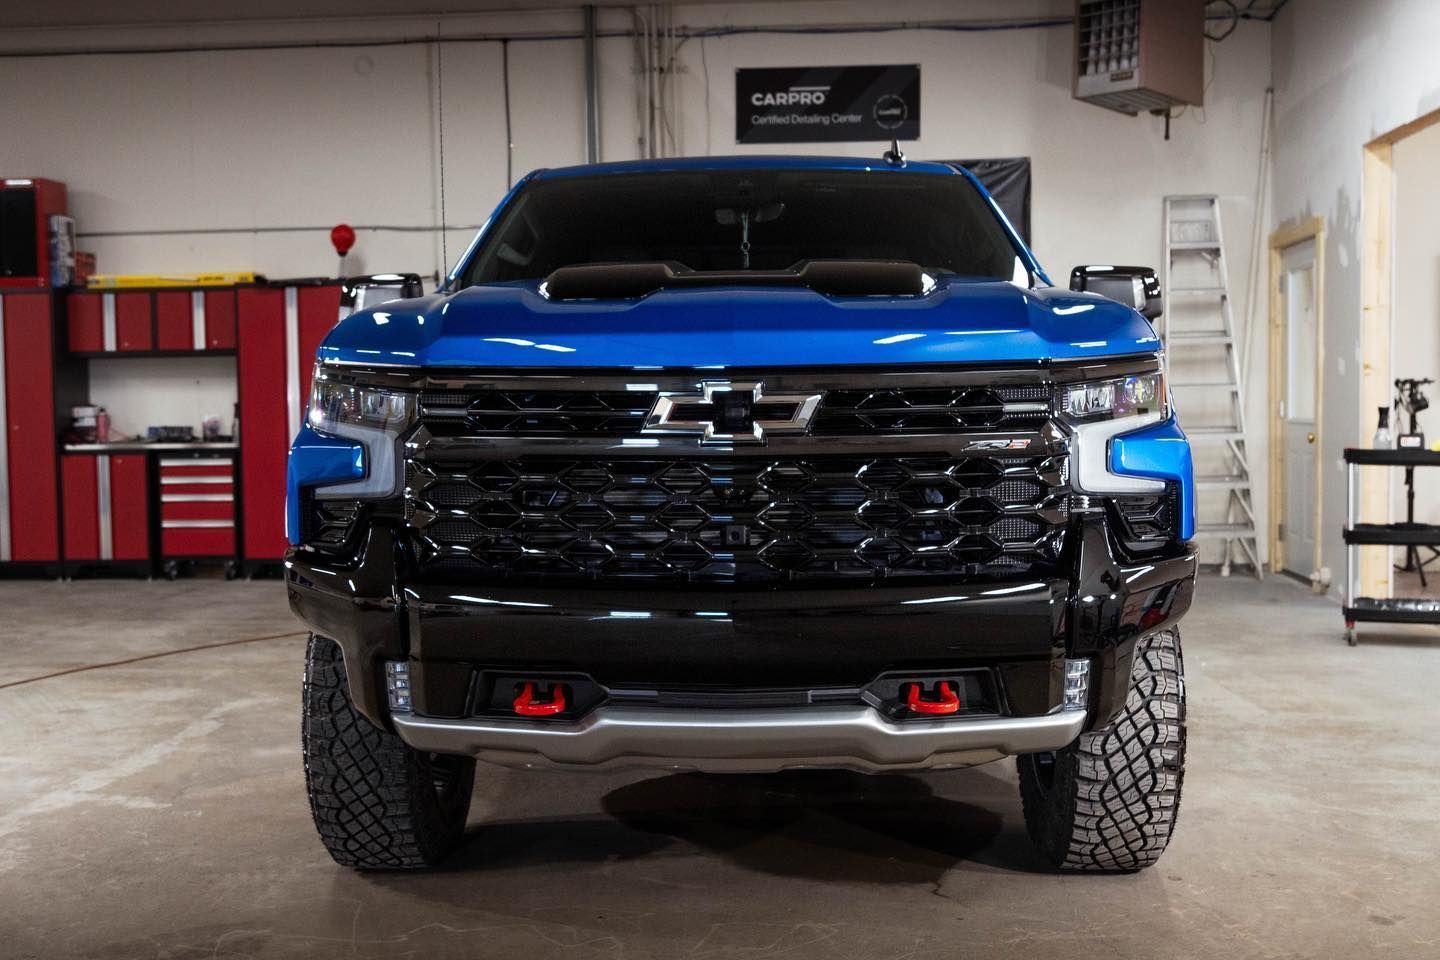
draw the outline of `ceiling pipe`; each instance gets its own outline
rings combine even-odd
[[[592,4],[583,7],[584,23],[583,34],[584,54],[586,153],[587,163],[597,163],[600,157],[599,134],[599,111],[597,83],[597,24],[596,7]]]

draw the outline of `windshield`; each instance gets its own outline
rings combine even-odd
[[[560,267],[594,263],[673,262],[693,270],[785,270],[809,259],[901,260],[917,263],[929,272],[979,278],[1023,281],[1029,277],[996,214],[966,177],[956,175],[859,171],[746,169],[579,176],[534,181],[517,195],[468,265],[461,285],[541,279]]]

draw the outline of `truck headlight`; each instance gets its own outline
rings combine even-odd
[[[339,497],[353,499],[390,497],[397,493],[400,483],[398,447],[401,436],[414,421],[416,413],[416,394],[340,382],[334,379],[322,365],[317,365],[313,376],[311,397],[307,419],[310,426],[317,431],[361,442],[366,448],[366,476],[362,480],[315,488],[315,495],[322,498]]]
[[[1063,385],[1060,400],[1061,415],[1071,425],[1072,485],[1077,492],[1088,494],[1151,494],[1163,492],[1166,484],[1151,478],[1118,474],[1110,468],[1110,440],[1117,435],[1141,429],[1170,417],[1170,407],[1163,356],[1158,356],[1155,369],[1129,375]]]
[[[323,369],[317,366],[313,379],[308,418],[311,426],[320,431],[343,436],[351,436],[347,429],[355,427],[395,432],[413,419],[415,395],[369,387],[364,387],[332,381]]]
[[[1078,383],[1064,387],[1063,410],[1070,419],[1085,422],[1146,415],[1152,413],[1166,414],[1168,410],[1168,398],[1163,370],[1107,380]]]

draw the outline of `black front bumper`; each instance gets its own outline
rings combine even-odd
[[[1128,557],[1109,536],[1102,513],[1075,515],[1058,576],[948,583],[743,590],[708,588],[574,588],[505,585],[406,585],[407,552],[397,521],[375,519],[353,557],[328,558],[306,550],[291,550],[286,565],[291,608],[310,628],[343,646],[355,705],[375,722],[388,724],[383,661],[409,660],[415,715],[456,719],[474,712],[482,676],[499,672],[584,676],[603,689],[726,691],[860,689],[884,673],[993,670],[1008,716],[1041,716],[1061,703],[1065,658],[1088,658],[1091,663],[1091,725],[1106,721],[1123,706],[1135,640],[1176,621],[1191,606],[1195,551],[1182,544],[1142,559]]]

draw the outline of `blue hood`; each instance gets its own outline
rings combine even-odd
[[[1054,288],[1024,289],[1009,283],[942,280],[924,297],[830,297],[805,288],[733,287],[660,291],[636,300],[559,302],[545,299],[534,282],[475,286],[452,293],[387,303],[345,318],[318,348],[321,361],[422,366],[607,368],[713,368],[875,364],[894,365],[1082,359],[1157,351],[1160,344],[1150,324],[1134,310],[1104,298]]]

